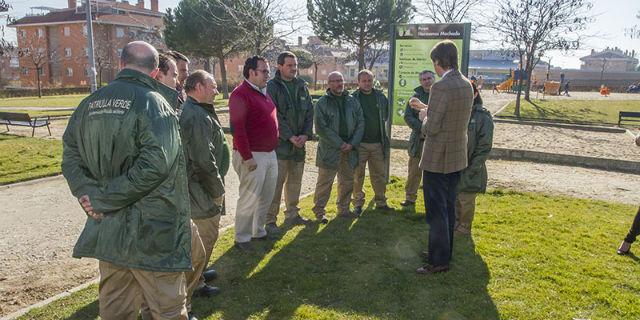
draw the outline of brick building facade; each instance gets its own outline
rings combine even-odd
[[[83,87],[89,85],[91,72],[88,61],[88,46],[85,7],[76,7],[76,0],[68,0],[68,8],[51,11],[43,15],[25,16],[9,26],[16,28],[18,48],[20,53],[19,64],[20,82],[22,87],[37,87],[38,76],[43,87]],[[165,47],[160,35],[163,27],[162,13],[158,12],[158,0],[151,0],[151,9],[145,9],[143,0],[139,0],[135,6],[128,3],[105,0],[92,2],[91,9],[93,18],[94,52],[98,82],[104,83],[113,79],[118,70],[118,63],[121,49],[126,43],[136,40],[144,40],[161,49]]]

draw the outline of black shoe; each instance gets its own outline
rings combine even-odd
[[[280,228],[277,227],[276,223],[269,223],[265,225],[265,229],[268,235],[275,236],[279,235],[282,233],[280,229]]]
[[[235,241],[234,246],[241,251],[245,252],[249,252],[253,250],[253,249],[250,243],[248,242],[244,242],[240,243]]]
[[[324,215],[317,217],[317,221],[321,224],[325,225],[328,224],[328,220],[325,215]]]
[[[295,215],[297,216],[291,218],[287,218],[284,220],[284,224],[289,225],[295,226],[300,225],[308,225],[312,222],[311,221],[302,217],[298,215]]]
[[[402,205],[400,206],[406,207],[415,206],[415,202],[409,201],[410,200],[406,200],[400,204]]]
[[[363,209],[362,211],[362,206],[356,206],[354,209],[353,214],[359,217],[360,216],[361,216]]]
[[[217,295],[221,292],[220,288],[212,286],[206,285],[205,286],[201,288],[194,291],[193,294],[194,297],[212,297]]]
[[[257,237],[252,237],[251,240],[265,241],[269,239],[269,235],[267,234],[263,235],[265,236]]]
[[[395,209],[385,204],[385,205],[380,206],[376,206],[376,208],[374,209],[386,212],[390,212],[395,210]]]
[[[192,312],[189,312],[188,315],[188,320],[198,320],[197,317],[196,318]]]
[[[203,276],[205,280],[205,282],[209,282],[215,280],[218,276],[218,274],[216,270],[214,269],[210,269],[203,272]]]

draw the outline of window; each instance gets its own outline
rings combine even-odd
[[[73,75],[73,69],[71,68],[67,68],[67,73],[68,77],[72,77]]]
[[[40,38],[44,37],[44,29],[40,28],[37,29],[37,34],[38,38]]]
[[[88,77],[89,76],[92,74],[91,69],[92,68],[86,67],[84,71],[84,75]]]
[[[116,30],[116,37],[119,38],[123,38],[124,36],[124,32],[125,34],[124,28],[120,27],[117,27]]]
[[[20,30],[20,35],[22,38],[26,38],[27,36],[27,32],[24,30]]]
[[[65,56],[67,57],[71,57],[72,55],[72,53],[71,48],[65,48]]]
[[[89,50],[86,46],[84,49],[84,53],[86,57],[87,56],[89,55]]]
[[[10,67],[14,68],[18,68],[19,66],[19,61],[18,57],[12,57],[10,61]]]
[[[28,68],[24,67],[22,69],[22,73],[23,75],[27,75],[29,74],[28,70],[29,72]]]
[[[87,28],[87,27],[85,24],[83,27],[83,35],[86,37],[88,33]]]
[[[39,75],[42,76],[45,74],[44,68],[40,67],[39,69],[38,67],[38,71],[37,69]]]
[[[70,36],[70,27],[64,27],[64,36],[68,36],[66,37]]]
[[[117,49],[118,58],[119,57],[123,56],[122,55],[123,49]]]

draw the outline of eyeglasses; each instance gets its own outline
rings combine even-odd
[[[270,70],[266,69],[255,69],[256,72],[260,72],[266,75],[269,75],[270,74]]]

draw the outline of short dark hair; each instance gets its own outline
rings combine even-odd
[[[281,53],[280,53],[278,57],[277,58],[277,64],[280,65],[284,65],[286,57],[287,58],[292,58],[296,59],[297,58],[295,54],[289,51],[285,51]]]
[[[167,52],[167,54],[171,56],[174,60],[178,61],[178,60],[190,63],[189,59],[183,54],[177,51],[172,50]]]
[[[361,77],[366,74],[372,77],[373,80],[374,76],[373,72],[368,69],[363,69],[361,70],[360,70],[357,76],[357,80],[360,81]]]
[[[471,83],[473,90],[474,94],[478,93],[476,94],[478,95],[474,98],[473,103],[474,105],[478,104],[482,105],[483,103],[483,101],[480,95],[480,94],[479,90],[478,90],[475,82],[471,82]]]
[[[437,62],[442,68],[447,69],[458,69],[458,51],[455,43],[450,40],[445,40],[436,44],[432,49],[430,53],[430,57],[433,62]]]
[[[195,90],[197,84],[200,84],[205,85],[205,82],[207,78],[212,78],[213,80],[213,76],[209,73],[203,70],[197,70],[195,71],[189,75],[185,81],[184,88],[185,92],[189,93]]]
[[[150,54],[143,54],[135,51],[135,42],[131,42],[124,46],[120,59],[124,66],[133,66],[149,71],[153,71],[158,67],[159,59],[157,52],[158,51],[152,50]]]
[[[246,59],[243,68],[243,75],[247,80],[249,77],[249,70],[255,70],[257,69],[258,61],[262,61],[266,63],[267,63],[267,61],[264,57],[257,55],[251,57]]]
[[[419,77],[423,77],[421,76],[428,73],[432,75],[432,76],[435,75],[435,72],[434,72],[430,70],[426,69],[424,70],[419,73]]]
[[[170,68],[170,62],[172,62],[176,63],[176,62],[172,57],[165,53],[161,53],[160,55],[159,53],[159,62],[158,67],[162,74],[167,75],[168,72]]]

